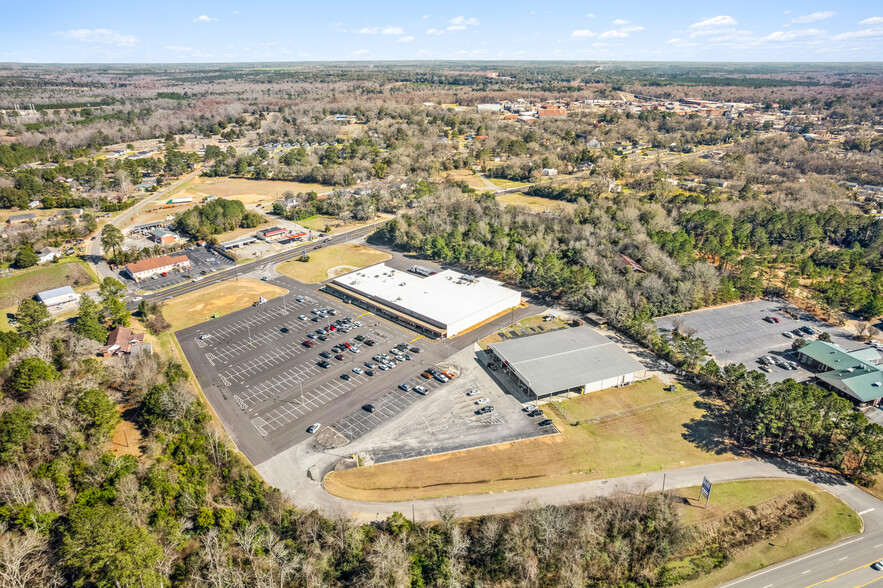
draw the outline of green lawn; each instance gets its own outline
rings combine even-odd
[[[0,308],[5,308],[17,305],[20,300],[30,298],[38,292],[69,285],[76,289],[93,283],[96,279],[85,263],[75,258],[66,258],[59,262],[43,265],[25,270],[15,271],[13,275],[0,279]]]
[[[530,184],[526,182],[522,182],[514,181],[506,179],[498,178],[487,178],[491,183],[502,189],[506,189],[513,188],[522,187],[530,185]]]
[[[709,509],[719,517],[739,508],[753,505],[801,490],[813,496],[817,502],[815,510],[808,516],[785,529],[777,535],[736,553],[728,564],[698,579],[679,585],[686,588],[710,588],[793,557],[836,542],[861,531],[861,518],[842,501],[831,494],[807,482],[794,480],[759,480],[718,484],[713,487]],[[703,522],[710,515],[693,506],[686,506],[681,510],[686,521],[696,523]],[[698,487],[682,489],[681,495],[695,499],[698,494]],[[675,567],[690,566],[688,559],[675,563]]]

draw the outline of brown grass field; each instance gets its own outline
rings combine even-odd
[[[554,211],[561,210],[569,211],[575,209],[575,205],[571,203],[534,196],[529,196],[522,193],[513,193],[511,194],[500,194],[496,195],[496,201],[502,205],[511,205],[524,207],[534,212]]]
[[[209,320],[213,314],[225,315],[248,307],[261,296],[270,299],[278,297],[286,293],[286,289],[264,282],[248,278],[234,280],[227,280],[171,299],[163,304],[163,315],[175,331]]]
[[[567,323],[561,319],[556,317],[549,321],[544,321],[543,315],[532,315],[524,318],[510,325],[500,328],[493,334],[481,339],[478,343],[482,349],[486,349],[488,345],[502,341],[501,337],[497,334],[500,332],[508,333],[509,330],[527,329],[525,328],[535,327],[539,325],[543,326],[545,333],[554,330],[566,327]]]
[[[660,381],[655,378],[626,387],[593,393],[542,407],[562,434],[331,473],[325,479],[325,487],[331,493],[345,498],[374,501],[391,501],[504,491],[607,478],[735,459],[735,455],[721,447],[707,448],[700,445],[707,442],[711,445],[718,436],[718,425],[711,420],[710,405],[693,391],[679,387],[676,392],[667,392]]]
[[[0,309],[16,305],[20,300],[32,297],[38,292],[69,285],[79,290],[93,282],[93,278],[83,262],[71,259],[56,263],[52,263],[38,266],[24,270],[15,271],[11,276],[0,278]]]
[[[261,180],[252,180],[236,178],[214,178],[198,177],[183,190],[175,195],[180,197],[193,196],[196,201],[201,201],[207,194],[220,198],[241,200],[247,206],[262,204],[269,204],[279,199],[285,191],[291,191],[295,193],[314,191],[321,193],[332,191],[333,186],[285,181]]]
[[[391,258],[389,254],[359,244],[336,244],[309,253],[310,262],[301,262],[296,259],[283,262],[277,266],[277,271],[303,283],[319,283],[337,275],[379,263]],[[339,272],[333,272],[334,268],[340,268]]]

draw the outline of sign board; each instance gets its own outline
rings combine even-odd
[[[703,477],[703,481],[700,493],[700,495],[708,499],[711,490],[712,484],[707,478]]]

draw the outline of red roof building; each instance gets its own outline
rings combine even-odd
[[[562,108],[539,108],[537,115],[540,118],[566,118],[567,114],[566,109]]]
[[[131,264],[127,264],[125,270],[133,280],[138,281],[145,279],[157,274],[174,270],[189,270],[191,264],[189,259],[184,255],[172,256],[167,256],[158,257],[142,260]]]

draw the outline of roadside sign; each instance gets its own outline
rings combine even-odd
[[[705,477],[703,477],[703,481],[700,494],[707,499],[709,497],[712,485],[712,483]]]

